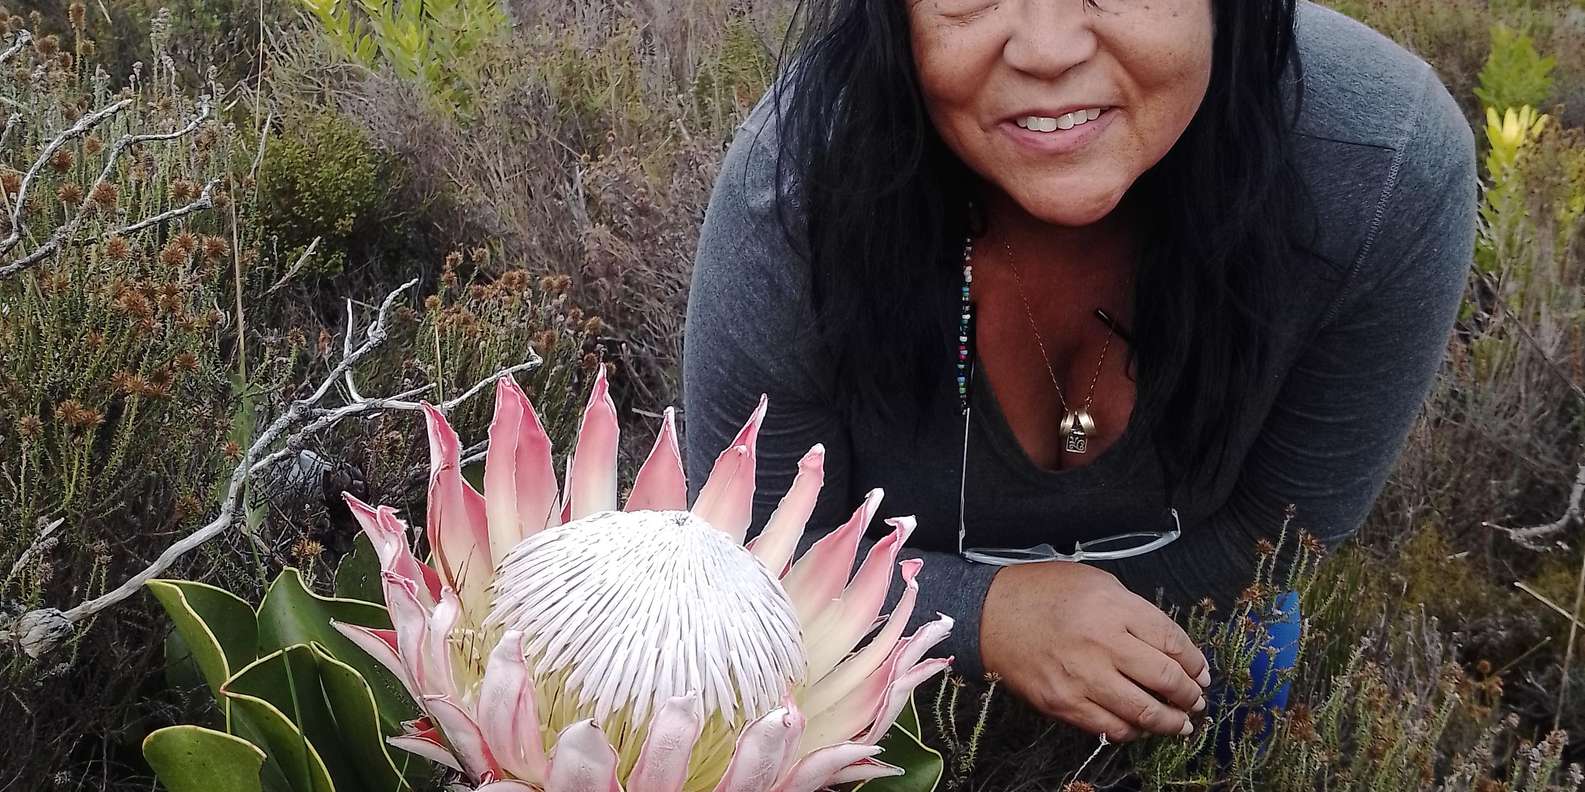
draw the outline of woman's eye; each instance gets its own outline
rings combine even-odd
[[[959,20],[975,17],[995,9],[999,4],[999,0],[936,0],[936,8],[938,13],[946,17]]]

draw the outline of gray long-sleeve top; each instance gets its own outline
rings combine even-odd
[[[1217,480],[1178,497],[1184,532],[1177,542],[1150,555],[1104,565],[1135,593],[1186,606],[1207,597],[1225,603],[1250,581],[1258,539],[1276,539],[1287,505],[1296,506],[1295,526],[1334,544],[1355,533],[1378,495],[1441,363],[1471,260],[1475,223],[1476,177],[1473,132],[1429,66],[1378,34],[1332,11],[1304,2],[1299,13],[1298,41],[1306,72],[1304,110],[1293,143],[1318,216],[1320,258],[1294,259],[1278,276],[1279,325],[1270,329],[1274,376],[1246,398],[1257,407],[1231,437],[1233,465]],[[971,679],[980,672],[979,616],[996,568],[964,561],[956,551],[962,422],[953,397],[923,427],[844,417],[831,405],[832,370],[810,331],[809,267],[786,243],[775,212],[776,129],[768,94],[741,126],[727,153],[703,224],[686,323],[684,376],[686,464],[695,491],[764,392],[770,407],[759,436],[754,531],[762,525],[792,482],[800,458],[814,443],[824,444],[826,482],[808,531],[815,537],[844,522],[870,488],[885,489],[882,516],[915,515],[919,523],[905,556],[924,558],[915,623],[942,611],[958,620],[953,637],[940,648]],[[965,514],[972,545],[1019,547],[1164,527],[1164,482],[1151,442],[1133,427],[1087,466],[1054,472],[1038,468],[1022,451],[981,376],[969,433]],[[952,362],[943,359],[942,388],[951,388]]]

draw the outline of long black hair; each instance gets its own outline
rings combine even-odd
[[[781,196],[794,178],[806,225],[800,238],[784,201],[780,215],[784,233],[812,267],[811,293],[820,332],[837,368],[837,404],[845,410],[891,413],[911,400],[923,411],[951,371],[950,345],[956,332],[934,307],[957,296],[942,289],[943,278],[925,275],[957,272],[964,236],[984,230],[964,199],[976,191],[979,181],[943,143],[926,113],[910,47],[907,0],[800,0],[795,27],[780,53],[783,76],[773,87],[779,145],[776,189]],[[1173,482],[1218,472],[1247,395],[1267,373],[1264,330],[1271,310],[1267,272],[1292,250],[1304,194],[1290,157],[1288,132],[1298,116],[1302,70],[1295,44],[1295,0],[1211,0],[1215,24],[1213,68],[1207,96],[1180,140],[1129,192],[1154,221],[1145,241],[1135,295],[1132,356],[1139,383],[1136,420],[1153,438]]]

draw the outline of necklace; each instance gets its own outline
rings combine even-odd
[[[1083,404],[1076,409],[1068,403],[1032,311],[1020,272],[1017,268],[1010,246],[1004,242],[1010,268],[1014,276],[1027,319],[1064,413],[1059,429],[1066,453],[1083,454],[1088,451],[1088,438],[1096,433],[1096,425],[1090,410],[1099,376],[1116,329],[1114,322],[1107,321],[1108,332]],[[970,375],[969,340],[973,317],[973,307],[969,297],[972,275],[973,239],[969,237],[965,239],[957,374],[960,404],[966,411]]]

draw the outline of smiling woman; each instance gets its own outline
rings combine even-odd
[[[1153,602],[1231,601],[1252,576],[1259,541],[1276,539],[1291,505],[1294,525],[1333,545],[1355,533],[1381,488],[1441,359],[1472,254],[1475,192],[1473,135],[1427,65],[1365,27],[1313,4],[1274,0],[806,0],[801,38],[792,42],[781,79],[743,124],[726,157],[702,230],[684,346],[688,463],[699,479],[736,430],[735,418],[768,393],[754,521],[759,526],[791,486],[793,463],[815,442],[825,445],[800,466],[827,481],[810,525],[837,526],[843,506],[871,487],[885,488],[889,511],[919,515],[913,553],[928,558],[919,613],[947,612],[960,624],[945,648],[969,676],[988,669],[1043,712],[1116,739],[1189,731],[1208,679],[1205,657]]]

